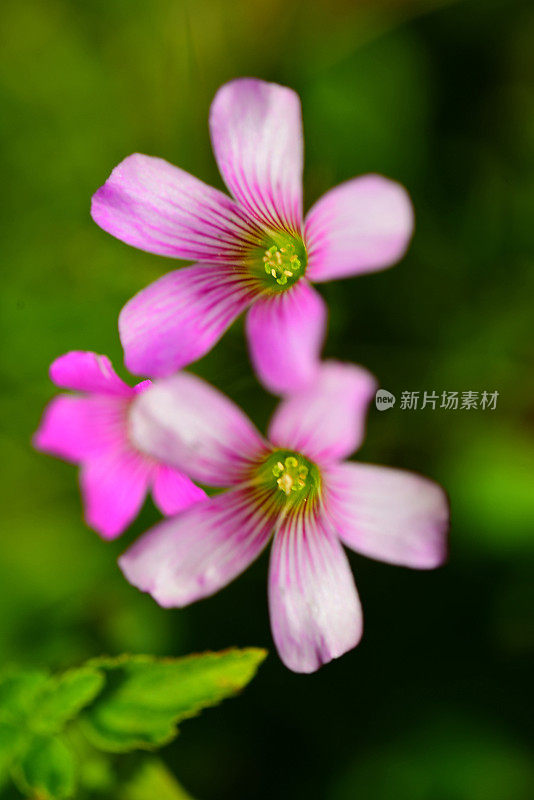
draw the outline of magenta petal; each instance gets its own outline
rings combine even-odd
[[[362,367],[333,361],[327,361],[322,363],[311,386],[284,399],[278,406],[270,423],[268,437],[275,446],[298,450],[317,462],[326,463],[346,457],[360,445],[364,437],[366,415],[369,403],[376,390],[376,382],[373,376]]]
[[[169,273],[138,293],[123,308],[119,317],[119,331],[125,354],[125,362],[131,373],[156,377],[167,375],[197,360],[208,352],[234,320],[250,304],[256,293],[242,273],[229,268],[210,265],[196,265]]]
[[[273,393],[281,395],[299,390],[313,381],[318,365],[325,334],[327,311],[324,301],[305,279],[301,279],[289,290],[273,295],[266,295],[257,300],[246,316],[246,329],[252,363],[260,381]]]
[[[274,640],[281,658],[287,667],[297,672],[313,672],[323,664],[342,655],[358,644],[362,633],[362,612],[347,558],[338,540],[325,520],[304,514],[294,514],[287,517],[275,535],[271,556],[269,576],[269,597],[271,624]]]
[[[163,465],[156,467],[153,483],[152,492],[155,503],[164,515],[171,516],[181,511],[206,497],[205,492],[194,484],[185,474],[168,466]]]
[[[181,607],[214,593],[234,579],[260,554],[268,542],[274,523],[273,518],[261,509],[251,489],[235,489],[196,504],[175,517],[158,525],[138,540],[119,560],[119,564],[128,581],[143,591],[149,592],[160,605]]]
[[[134,451],[126,449],[117,449],[85,462],[81,468],[80,481],[84,502],[86,523],[107,539],[112,539],[121,534],[137,515],[144,501],[150,481],[152,466],[148,461]]]
[[[281,226],[297,231],[302,229],[302,192],[303,140],[300,101],[297,94],[288,88],[259,80],[246,78],[232,81],[221,87],[213,100],[210,115],[210,126],[213,148],[218,165],[225,182],[232,194],[254,219],[264,226],[277,228]]]
[[[227,486],[237,483],[246,478],[251,466],[266,452],[267,444],[247,417],[231,400],[198,377],[187,373],[181,373],[156,382],[133,401],[130,418],[132,439],[140,450],[180,470],[198,482],[214,486]]]
[[[71,351],[57,358],[50,366],[50,378],[58,386],[76,391],[117,395],[127,397],[133,395],[133,389],[123,382],[114,370],[110,361],[106,356],[87,351]]]
[[[162,159],[134,153],[123,161],[113,171],[109,179],[93,196],[91,214],[96,223],[106,231],[128,244],[153,253],[182,259],[215,262],[234,262],[242,253],[244,248],[257,244],[258,229],[229,197]]]
[[[46,408],[40,425],[33,439],[33,444],[37,449],[71,461],[77,462],[114,449],[125,441],[127,436],[126,425],[127,401],[117,398],[99,396],[87,397],[60,395],[52,400]]]
[[[314,282],[325,281],[383,269],[392,265],[403,256],[412,235],[414,222],[413,208],[407,192],[400,184],[378,175],[365,175],[340,185],[325,194],[310,210],[305,221],[305,236],[308,253],[307,277]]]
[[[353,549],[369,557],[390,563],[421,569],[429,569],[439,566],[446,559],[449,518],[449,508],[446,494],[438,484],[415,473],[373,465],[346,463],[331,468],[325,477],[327,488],[327,505],[329,513],[343,542]]]

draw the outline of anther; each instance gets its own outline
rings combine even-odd
[[[275,280],[278,285],[287,285],[288,279],[293,278],[296,272],[301,268],[301,264],[300,260],[296,254],[294,246],[291,244],[279,248],[274,244],[264,253],[263,260],[266,274],[271,276]]]
[[[277,484],[280,490],[289,496],[292,492],[296,492],[305,487],[308,474],[308,467],[302,463],[294,456],[287,456],[282,464],[280,460],[273,466],[272,470],[273,476],[277,478]]]

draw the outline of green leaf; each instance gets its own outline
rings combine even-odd
[[[111,758],[109,754],[94,748],[83,733],[79,724],[75,723],[74,725],[70,725],[65,733],[65,740],[75,759],[77,767],[77,782],[79,795],[84,798],[88,797],[92,798],[95,796],[116,799],[116,789],[119,778],[116,760]]]
[[[4,722],[0,721],[0,788],[5,780],[9,772],[10,768],[20,749],[23,739],[22,733],[19,725],[9,722]]]
[[[67,797],[72,773],[72,759],[60,741],[33,734],[51,734],[60,731],[68,720],[76,716],[83,707],[92,701],[103,685],[105,676],[89,666],[67,672],[56,678],[50,678],[47,673],[39,671],[11,671],[0,678],[0,783],[5,780],[11,769],[23,791],[30,792],[33,797],[37,788],[41,786],[39,798],[45,790],[55,798],[55,787],[64,793],[56,796]]]
[[[65,743],[59,738],[36,736],[31,742],[24,755],[13,772],[14,779],[21,792],[37,800],[66,800],[73,797],[76,788],[75,779],[75,767],[72,755]]]
[[[12,670],[0,676],[0,720],[6,721],[21,722],[27,718],[32,712],[36,702],[48,680],[48,674],[41,671],[16,671]]]
[[[251,680],[260,664],[266,656],[266,651],[254,648],[233,649],[217,653],[207,653],[175,659],[158,659],[148,656],[123,656],[116,659],[99,659],[92,661],[91,665],[106,672],[106,687],[82,718],[85,733],[95,746],[111,752],[123,752],[139,748],[148,749],[165,744],[175,736],[177,723],[184,719],[198,714],[201,710],[237,693]]]
[[[171,773],[163,763],[156,759],[149,759],[142,764],[133,777],[122,789],[119,794],[119,800],[192,800],[191,796],[182,788]]]
[[[67,722],[77,716],[80,711],[95,698],[102,688],[105,680],[103,673],[92,667],[86,666],[71,670],[56,678],[50,679],[38,701],[31,723],[33,729],[42,733],[48,733],[59,732]]]

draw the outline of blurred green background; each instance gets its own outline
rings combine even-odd
[[[67,667],[95,654],[128,651],[170,655],[234,645],[268,646],[272,655],[244,696],[189,722],[163,756],[182,783],[200,800],[251,798],[358,800],[526,800],[534,796],[534,774],[529,746],[533,662],[534,456],[533,298],[534,294],[534,9],[528,0],[469,0],[454,2],[311,0],[3,0],[0,67],[3,267],[2,274],[2,532],[0,538],[0,645],[2,662]],[[404,262],[385,273],[320,286],[332,312],[326,354],[365,364],[389,391],[499,390],[497,411],[372,410],[362,459],[419,470],[443,483],[452,498],[451,561],[436,573],[412,572],[350,555],[364,607],[366,630],[360,647],[312,676],[293,675],[280,664],[271,642],[266,601],[267,555],[221,594],[183,610],[164,610],[125,583],[116,565],[117,554],[158,517],[150,501],[123,540],[107,545],[83,525],[73,467],[31,451],[30,437],[53,390],[47,378],[48,363],[69,348],[108,353],[122,369],[116,322],[119,309],[136,291],[174,266],[172,261],[133,250],[102,232],[89,218],[89,198],[120,159],[135,151],[161,156],[221,187],[209,143],[207,121],[210,100],[220,83],[245,74],[292,85],[302,97],[306,147],[306,206],[334,184],[363,172],[379,171],[406,184],[416,204],[417,232]],[[261,427],[275,403],[254,381],[238,323],[210,355],[193,367],[237,400]]]

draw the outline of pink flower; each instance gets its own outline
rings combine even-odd
[[[123,382],[115,372],[108,358],[91,352],[73,351],[57,358],[50,367],[50,379],[58,386],[82,393],[74,395],[63,394],[53,399],[47,407],[33,441],[35,448],[81,465],[80,481],[87,523],[108,540],[119,536],[138,513],[150,487],[156,504],[165,515],[174,514],[205,497],[205,493],[181,472],[142,453],[131,443],[129,430],[132,401],[151,386],[151,381],[145,381],[132,388]]]
[[[131,415],[133,437],[140,448],[168,462],[201,483],[229,489],[161,523],[139,539],[119,560],[127,580],[149,594],[161,605],[181,607],[212,594],[235,578],[264,550],[274,531],[269,573],[269,603],[273,636],[283,662],[294,671],[310,672],[357,645],[362,634],[362,613],[351,571],[341,543],[372,558],[420,569],[436,568],[445,559],[448,504],[443,490],[431,481],[411,472],[343,461],[363,441],[366,407],[375,390],[374,378],[362,368],[325,361],[312,387],[281,401],[269,426],[268,442],[234,403],[198,378],[185,372],[156,382],[151,390],[135,399]]]
[[[249,307],[246,328],[252,361],[262,382],[279,395],[303,386],[313,378],[324,337],[327,307],[310,284],[375,271],[390,266],[403,256],[413,231],[413,211],[408,195],[400,185],[376,174],[352,179],[323,195],[303,219],[302,177],[303,141],[299,95],[288,88],[254,79],[238,79],[223,86],[215,96],[209,117],[214,154],[231,198],[163,160],[139,154],[129,156],[115,168],[107,182],[93,195],[92,218],[104,229],[126,243],[150,252],[201,263],[165,275],[131,299],[120,313],[119,327],[127,368],[136,375],[166,376],[205,355],[240,313]]]

